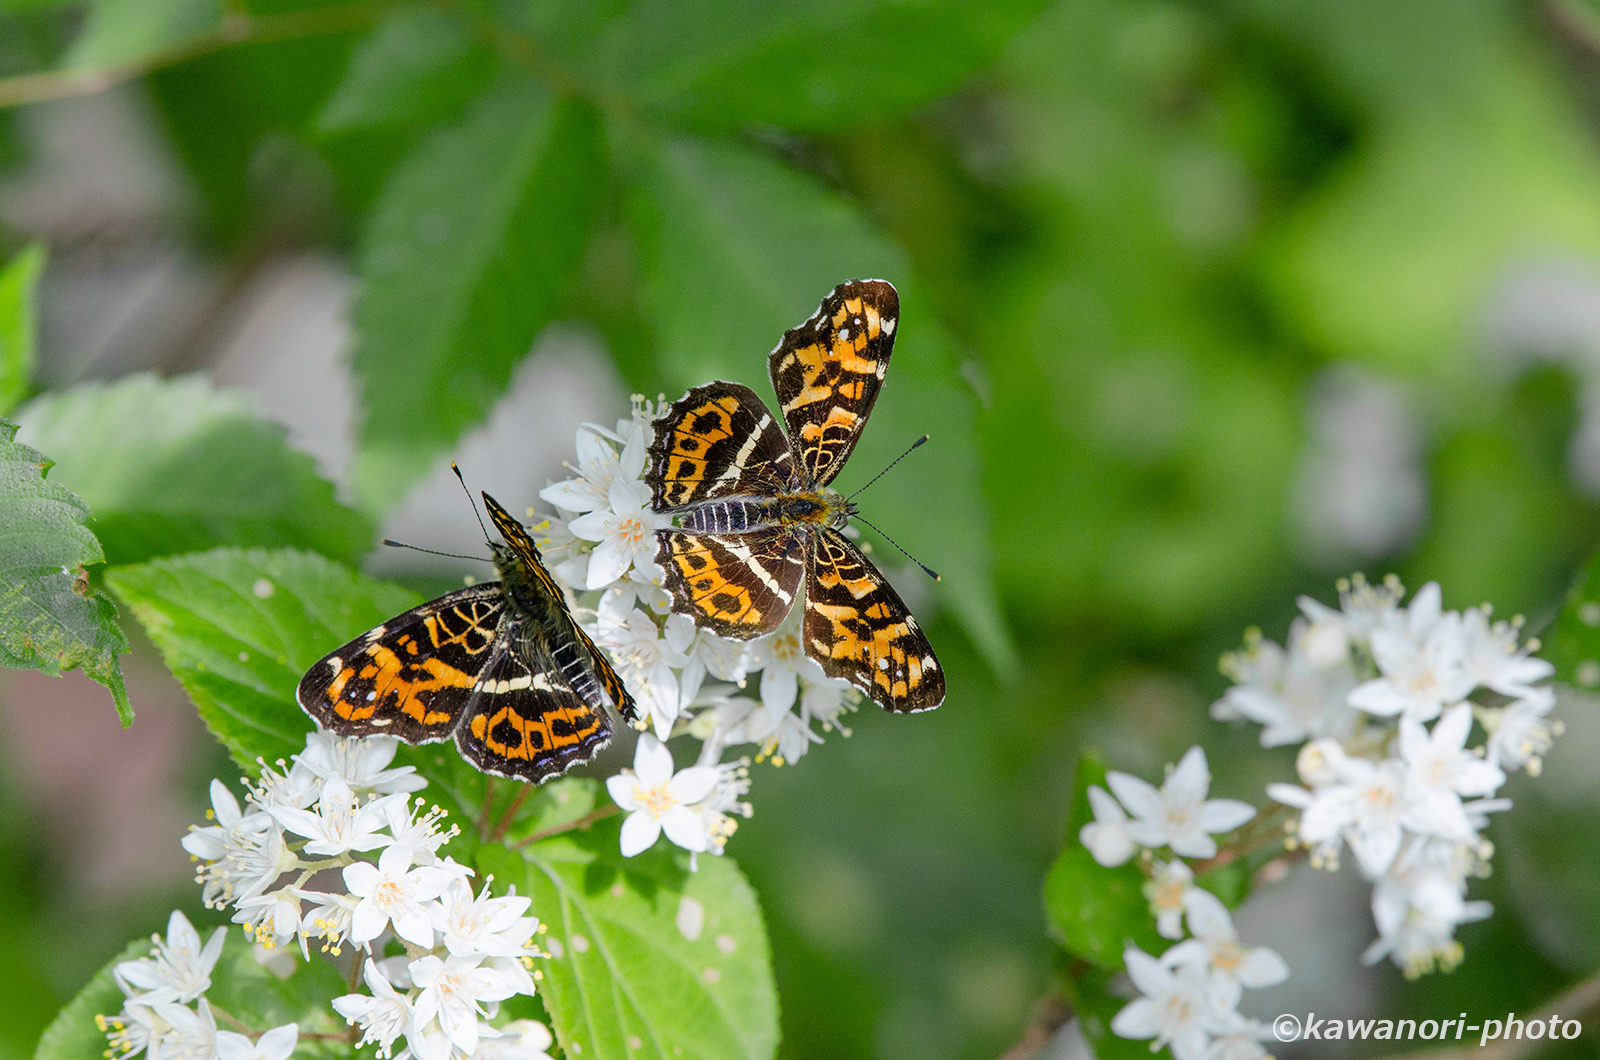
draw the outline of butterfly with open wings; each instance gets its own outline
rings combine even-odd
[[[804,589],[802,635],[805,651],[830,676],[844,678],[890,712],[919,712],[937,707],[945,696],[945,678],[927,639],[890,583],[841,531],[857,510],[851,501],[829,487],[856,444],[884,380],[898,322],[899,300],[893,285],[881,280],[853,280],[830,291],[814,315],[786,333],[768,358],[769,375],[782,412],[783,428],[751,388],[720,380],[691,389],[655,421],[646,474],[654,509],[674,517],[674,527],[657,530],[658,558],[676,609],[720,636],[747,640],[776,630]]]

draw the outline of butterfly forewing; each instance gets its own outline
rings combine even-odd
[[[499,583],[488,583],[458,590],[399,615],[326,656],[304,674],[296,691],[299,704],[326,729],[348,736],[390,735],[412,743],[432,742],[449,737],[469,696],[475,674],[482,668],[494,644],[504,599]]]
[[[662,510],[677,508],[713,498],[741,494],[780,492],[797,486],[795,463],[789,441],[760,398],[745,385],[718,381],[691,389],[654,422],[654,439],[647,452],[653,507]]]
[[[543,645],[537,645],[526,660],[510,646],[520,637],[519,629],[507,629],[507,640],[479,674],[464,716],[455,732],[460,753],[482,772],[537,782],[559,775],[576,763],[587,761],[608,742],[613,732],[601,706],[588,704],[567,684],[553,658]]]
[[[677,601],[686,602],[697,624],[727,638],[743,640],[774,631],[790,611],[804,576],[804,535],[800,530],[771,529],[754,533],[719,535],[676,530],[658,530],[658,564],[666,571],[666,587]]]
[[[811,483],[824,487],[838,474],[857,441],[881,387],[890,358],[899,312],[899,298],[892,284],[881,280],[855,280],[839,285],[824,299],[815,315],[786,333],[768,358],[769,375],[792,440]]]
[[[807,652],[830,676],[843,678],[859,688],[886,709],[897,712],[917,712],[938,706],[945,696],[945,678],[926,637],[888,581],[854,545],[831,527],[816,532],[808,568],[803,634]]]

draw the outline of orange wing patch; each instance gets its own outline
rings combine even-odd
[[[927,638],[887,580],[852,544],[834,529],[819,530],[810,566],[803,630],[807,651],[830,676],[845,678],[891,712],[917,712],[939,706],[945,695],[945,680]]]

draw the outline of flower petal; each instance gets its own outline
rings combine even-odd
[[[633,857],[652,846],[661,834],[661,823],[644,811],[636,811],[627,817],[621,829],[620,848],[623,857]]]

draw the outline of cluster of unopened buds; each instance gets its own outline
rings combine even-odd
[[[438,852],[458,831],[440,827],[444,812],[410,796],[427,783],[410,767],[389,768],[397,746],[391,739],[345,740],[312,733],[302,752],[250,782],[243,805],[220,780],[211,784],[213,825],[193,828],[182,844],[196,860],[207,907],[228,910],[259,948],[311,960],[311,942],[336,957],[347,944],[354,947],[366,990],[334,998],[332,1008],[384,1056],[407,1060],[547,1060],[550,1030],[535,1021],[498,1021],[499,1002],[535,991],[542,927],[522,895],[491,896],[489,879],[475,893],[471,869]],[[127,998],[121,1013],[104,1020],[114,1057],[179,1056],[189,1060],[284,1060],[300,1032],[294,1024],[265,1031],[256,1038],[217,1028],[215,1011],[205,996],[227,932],[219,927],[203,947],[183,914],[174,912],[165,941],[157,936],[151,958],[119,963],[114,976]],[[341,881],[337,889],[310,889],[312,878]],[[377,956],[399,947],[404,954]]]
[[[1288,968],[1273,950],[1240,946],[1224,905],[1195,882],[1195,872],[1183,858],[1210,859],[1219,854],[1214,835],[1234,833],[1237,857],[1274,832],[1261,826],[1290,809],[1288,848],[1319,868],[1335,869],[1346,846],[1373,887],[1372,908],[1378,936],[1365,953],[1369,963],[1388,958],[1410,977],[1455,966],[1463,956],[1455,935],[1459,925],[1491,915],[1490,903],[1466,899],[1470,879],[1488,874],[1492,847],[1482,835],[1490,814],[1511,808],[1497,793],[1512,770],[1536,775],[1562,725],[1548,716],[1555,702],[1549,663],[1532,655],[1538,643],[1521,639],[1520,622],[1495,621],[1488,607],[1446,612],[1438,585],[1429,583],[1403,606],[1404,590],[1395,578],[1376,586],[1357,578],[1341,584],[1338,609],[1303,597],[1285,647],[1251,633],[1244,651],[1225,657],[1224,670],[1235,682],[1212,708],[1214,718],[1260,723],[1262,746],[1301,745],[1296,765],[1301,784],[1269,784],[1266,793],[1278,806],[1259,814],[1245,802],[1207,799],[1210,780],[1202,750],[1192,748],[1159,788],[1115,771],[1087,792],[1094,817],[1081,831],[1081,841],[1101,865],[1119,866],[1143,851],[1147,895],[1161,935],[1183,941],[1156,957],[1132,947],[1124,954],[1129,976],[1140,995],[1112,1021],[1118,1035],[1169,1044],[1178,1060],[1202,1056],[1265,1057],[1265,1028],[1236,1010],[1243,988],[1267,986],[1288,977]]]

